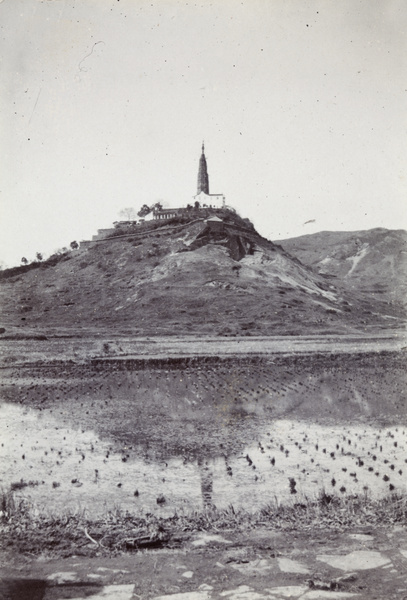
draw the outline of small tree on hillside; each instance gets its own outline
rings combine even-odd
[[[79,248],[79,245],[77,241],[72,241],[70,244],[70,248],[73,250],[75,250]]]
[[[137,215],[141,218],[142,218],[148,215],[151,211],[152,210],[148,205],[144,204],[138,212]]]
[[[162,210],[163,206],[161,202],[159,201],[158,201],[152,205],[151,208],[152,211],[158,211]]]
[[[127,221],[137,220],[136,219],[137,215],[136,210],[132,207],[125,207],[119,211],[119,216],[123,219]]]
[[[43,259],[43,257],[42,253],[38,252],[36,254],[36,258],[40,263]]]
[[[22,257],[21,259],[21,263],[24,265],[27,265],[28,263],[28,261],[26,257]]]

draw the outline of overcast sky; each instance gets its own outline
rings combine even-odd
[[[109,227],[122,208],[160,200],[169,206],[186,205],[195,193],[201,142],[205,139],[211,193],[222,193],[243,217],[249,217],[261,234],[273,240],[326,230],[353,230],[377,227],[407,228],[406,188],[407,8],[405,0],[235,0],[190,1],[162,0],[0,0],[1,114],[1,259],[6,265],[19,264],[21,257],[34,258],[36,250],[49,254],[74,240],[88,239],[98,228]]]

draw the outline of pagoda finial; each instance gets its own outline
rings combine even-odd
[[[204,154],[204,140],[202,143],[202,154]]]

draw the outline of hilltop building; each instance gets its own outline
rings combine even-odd
[[[206,208],[221,209],[226,208],[225,201],[225,196],[222,194],[211,194],[209,191],[209,178],[205,153],[204,142],[202,145],[202,151],[199,162],[197,185],[197,194],[193,198],[193,206],[189,204],[186,208]],[[176,216],[181,212],[185,211],[185,208],[161,208],[159,210],[155,210],[152,217],[157,220],[163,220],[170,219]]]
[[[196,238],[196,244],[200,244],[209,236],[216,236],[224,233],[226,229],[237,228],[225,216],[225,212],[236,213],[235,209],[225,203],[225,196],[221,194],[210,194],[209,179],[204,143],[202,145],[202,151],[199,161],[197,184],[197,192],[190,203],[183,207],[163,208],[160,202],[156,202],[153,206],[144,205],[138,214],[143,214],[139,220],[119,221],[113,222],[113,229],[99,229],[96,235],[94,235],[91,241],[81,241],[81,249],[89,249],[93,244],[117,238],[119,232],[121,236],[138,235],[143,231],[147,232],[161,225],[153,221],[170,221],[174,219],[176,223],[184,223],[189,220],[199,221],[203,222],[203,228]],[[247,236],[247,229],[254,229],[248,218],[242,220],[246,222],[244,227]]]
[[[209,179],[204,147],[204,142],[202,145],[202,153],[199,161],[199,165],[197,187],[197,193],[194,197],[194,201],[199,203],[202,207],[219,208],[225,208],[225,198],[223,194],[210,194],[209,189]]]
[[[150,208],[146,214],[138,220],[122,221],[117,221],[113,223],[115,229],[120,228],[130,228],[136,225],[143,225],[146,221],[157,220],[169,220],[185,214],[192,210],[198,211],[201,216],[207,216],[208,212],[214,216],[215,212],[224,209],[235,212],[233,208],[225,204],[225,196],[222,194],[211,194],[209,190],[209,178],[204,143],[202,143],[202,150],[199,162],[197,184],[197,193],[193,197],[191,203],[184,207],[168,208],[164,208],[158,203]],[[102,229],[93,237],[92,241],[99,241],[106,238],[107,235],[114,230]],[[218,218],[210,221],[210,227],[214,229],[219,228]],[[88,243],[83,241],[82,244]]]

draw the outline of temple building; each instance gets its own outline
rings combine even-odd
[[[209,178],[205,153],[204,144],[202,144],[202,151],[199,162],[197,185],[197,194],[193,198],[193,207],[190,203],[186,208],[162,208],[154,209],[152,215],[155,220],[167,220],[175,217],[186,210],[194,208],[211,209],[221,209],[226,208],[225,201],[225,196],[222,194],[211,194],[209,191]]]
[[[202,151],[199,163],[197,186],[197,193],[194,197],[194,201],[199,203],[201,207],[221,208],[225,208],[225,198],[223,194],[210,194],[209,189],[209,179],[205,154],[204,143],[202,145]]]

